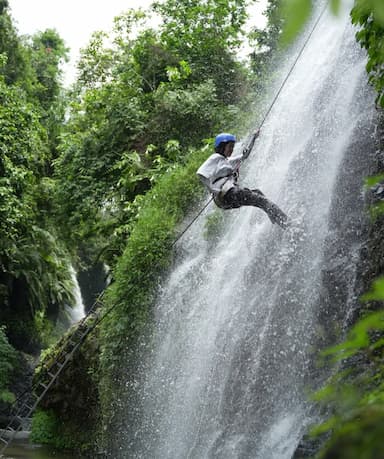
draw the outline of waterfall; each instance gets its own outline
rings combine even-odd
[[[74,293],[75,304],[66,308],[67,313],[71,324],[73,324],[77,322],[83,318],[85,314],[84,305],[81,292],[76,273],[73,267],[71,265],[70,270],[72,279],[74,286],[74,290],[73,295]]]
[[[320,22],[262,129],[261,136],[241,172],[242,185],[259,188],[291,217],[294,225],[286,232],[272,225],[266,215],[256,207],[225,211],[220,237],[208,242],[204,237],[206,218],[215,210],[213,206],[184,236],[177,248],[178,256],[173,270],[162,285],[154,312],[155,329],[147,355],[135,380],[127,383],[128,391],[136,391],[137,406],[126,406],[125,432],[121,434],[114,457],[173,459],[229,458],[290,459],[301,438],[317,415],[308,396],[308,391],[322,375],[316,364],[319,343],[324,334],[333,339],[331,332],[344,327],[357,302],[355,284],[359,250],[365,221],[362,179],[370,167],[373,131],[375,127],[374,94],[366,84],[365,55],[356,43],[347,8],[337,19],[328,10]],[[370,144],[366,152],[361,152],[361,138]]]

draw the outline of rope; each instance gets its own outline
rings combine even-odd
[[[280,94],[285,85],[292,73],[304,51],[320,21],[326,10],[328,1],[325,1],[324,6],[320,14],[314,24],[309,34],[299,52],[296,58],[279,89],[276,94],[260,125],[259,129],[262,127],[270,113]]]
[[[264,124],[276,102],[296,66],[297,63],[302,55],[310,40],[313,34],[326,10],[328,1],[325,1],[324,6],[320,14],[314,24],[309,34],[294,61],[290,69],[273,99],[259,126],[258,130],[260,130]],[[212,201],[213,197],[212,196],[209,200],[186,227],[177,237],[171,245],[171,249],[179,240],[188,230],[199,217]]]
[[[208,201],[197,214],[192,220],[186,227],[176,238],[171,245],[170,248],[172,248],[178,241],[188,230],[199,217],[212,201],[213,199],[212,195]]]
[[[289,71],[275,96],[260,125],[260,129],[263,125],[277,100],[282,90],[293,71],[303,52],[311,38],[325,11],[327,6],[327,2],[325,2],[324,8],[314,24],[314,25],[311,31]],[[214,197],[210,197],[210,198],[207,202],[200,210],[191,221],[184,229],[174,240],[170,246],[172,249],[174,246],[189,229],[195,222],[212,201]],[[106,316],[115,308],[117,304],[110,307],[101,317],[97,317],[94,323],[90,328],[93,330],[99,323],[103,321]],[[134,286],[131,286],[126,293],[127,295],[133,290]],[[91,311],[94,311],[94,305],[91,309]]]

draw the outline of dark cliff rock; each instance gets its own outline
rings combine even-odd
[[[324,268],[322,272],[322,296],[319,307],[319,337],[315,347],[321,350],[341,341],[349,329],[368,308],[372,310],[380,305],[362,303],[360,299],[362,294],[368,291],[373,280],[384,273],[384,216],[375,219],[370,218],[370,208],[377,202],[384,199],[384,188],[378,185],[368,189],[364,187],[365,177],[382,174],[384,170],[383,136],[384,124],[381,120],[379,128],[375,125],[355,139],[348,154],[341,165],[332,205],[328,239],[324,255]],[[329,435],[313,439],[308,432],[303,438],[292,459],[307,459],[316,457]],[[346,455],[335,455],[334,446],[327,452],[326,459],[353,457]],[[356,367],[363,373],[367,362],[359,361],[358,363],[350,361],[345,364]],[[348,443],[347,428],[345,434],[340,440],[340,452],[343,448],[343,442]],[[357,434],[351,434],[350,443],[357,441]],[[325,382],[321,376],[317,382],[318,388]],[[362,433],[365,428],[362,424]]]
[[[85,340],[72,356],[65,368],[53,384],[39,405],[36,424],[39,424],[39,428],[34,430],[34,421],[32,425],[32,441],[40,443],[48,443],[59,448],[71,450],[77,454],[84,451],[96,455],[96,446],[100,423],[99,416],[100,412],[98,386],[99,344],[95,329]],[[87,327],[94,318],[91,314],[84,322],[74,326],[42,359],[36,371],[35,379],[49,381],[46,371],[52,364],[67,345],[69,337],[75,332],[77,327]],[[48,414],[49,422],[39,422],[39,413],[44,412]]]
[[[105,289],[107,285],[107,273],[104,265],[100,262],[92,265],[87,266],[87,268],[84,268],[77,273],[77,276],[84,304],[85,310],[87,312],[91,309],[97,298]]]

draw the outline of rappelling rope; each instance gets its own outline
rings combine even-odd
[[[306,39],[300,51],[295,60],[288,73],[275,96],[266,113],[260,125],[259,129],[261,129],[277,100],[282,90],[293,71],[296,65],[312,36],[324,13],[326,9],[328,1],[326,1],[321,13],[314,24],[310,33]],[[210,197],[210,199],[206,203],[195,216],[179,235],[175,238],[170,246],[171,249],[189,229],[200,216],[212,201],[214,197]],[[110,307],[101,317],[97,316],[95,321],[91,327],[93,329],[115,308],[117,304]],[[99,302],[103,296],[104,292],[102,292],[97,300],[95,304]],[[126,293],[127,295],[132,291],[134,287],[132,286]],[[94,305],[91,309],[92,312],[94,312],[95,308]]]
[[[259,126],[258,131],[262,128],[264,124],[281,93],[284,87],[291,75],[311,38],[327,8],[328,1],[325,1],[324,6],[322,10],[314,24],[309,34],[294,61],[290,69],[274,97]],[[207,202],[191,221],[184,229],[175,239],[171,245],[171,249],[189,229],[213,200],[213,196],[211,196]]]
[[[263,126],[270,113],[285,85],[292,73],[296,65],[304,51],[311,38],[321,19],[327,7],[328,1],[325,1],[324,6],[322,10],[314,24],[310,32],[293,63],[290,69],[282,83],[274,98],[262,120],[260,124],[259,129]],[[196,447],[196,443],[201,431],[202,424],[203,418],[205,414],[206,408],[206,403],[204,403],[200,414],[198,427],[194,442],[190,448],[186,457],[186,459],[189,459],[193,453]],[[173,245],[177,242],[201,214],[206,207],[210,204],[214,197],[211,197],[194,219],[190,223],[186,228],[177,238],[174,242]],[[211,371],[210,380],[213,374]]]
[[[259,129],[261,129],[270,113],[287,81],[291,75],[296,65],[304,51],[311,38],[327,8],[328,1],[325,1],[324,6],[322,10],[314,24],[309,34],[300,50],[284,80],[276,94],[260,125]]]

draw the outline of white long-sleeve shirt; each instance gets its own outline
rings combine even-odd
[[[210,192],[217,196],[220,193],[224,194],[236,184],[236,176],[235,174],[243,158],[243,153],[239,156],[227,158],[218,153],[214,153],[204,162],[196,172],[200,179]]]

